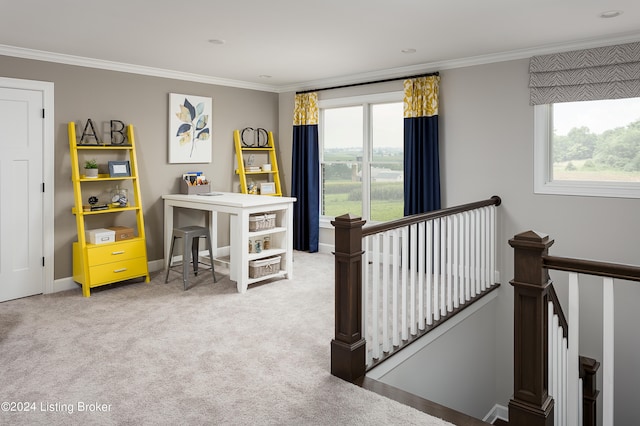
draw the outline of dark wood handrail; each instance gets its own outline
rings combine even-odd
[[[543,266],[548,269],[572,272],[578,273],[640,282],[640,267],[630,265],[579,259],[551,256],[542,256]]]
[[[549,287],[549,293],[548,291],[549,300],[553,303],[554,309],[554,313],[558,316],[559,320],[559,324],[560,324],[563,330],[563,337],[568,338],[569,334],[569,330],[568,321],[567,321],[560,303],[558,297],[552,284]]]
[[[466,204],[430,212],[419,214],[409,216],[395,220],[382,223],[365,226],[362,231],[363,237],[414,224],[429,220],[452,215],[492,205],[499,206],[501,203],[501,198],[498,196],[492,196],[490,199]]]

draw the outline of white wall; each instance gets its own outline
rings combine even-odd
[[[482,419],[491,411],[495,404],[494,386],[496,374],[494,361],[496,352],[495,307],[495,299],[482,306],[480,301],[469,309],[476,311],[446,332],[439,329],[449,328],[449,324],[457,322],[455,318],[435,329],[433,333],[440,336],[396,367],[376,379],[380,381],[464,413],[471,416]],[[419,345],[421,339],[407,348],[402,352],[411,350],[413,345]],[[388,361],[393,364],[395,356]],[[386,367],[383,362],[381,369]],[[425,336],[425,340],[431,336]]]
[[[503,283],[498,300],[496,317],[497,345],[501,348],[496,359],[499,374],[496,383],[497,403],[507,403],[512,393],[512,346],[513,290],[506,282],[513,277],[513,252],[507,240],[517,233],[530,229],[547,233],[556,241],[550,250],[552,255],[575,257],[640,265],[637,237],[640,233],[640,200],[567,196],[537,195],[533,193],[533,108],[528,103],[528,60],[513,61],[451,70],[442,73],[441,100],[441,129],[444,201],[448,206],[483,198],[496,194],[502,196],[503,204],[499,209],[500,269]],[[640,381],[640,373],[628,354],[640,352],[640,334],[634,326],[640,319],[640,312],[634,308],[634,301],[640,300],[640,285],[620,284],[620,292],[616,296],[617,309],[616,324],[616,424],[632,424],[638,399],[633,383]],[[580,343],[581,354],[601,359],[600,286],[586,285],[581,294],[582,303]],[[558,292],[566,293],[566,284],[558,282]]]

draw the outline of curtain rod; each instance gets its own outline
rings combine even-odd
[[[440,72],[434,72],[422,74],[403,77],[392,78],[367,82],[356,83],[343,85],[324,88],[299,91],[296,92],[296,94],[301,94],[314,92],[328,90],[344,88],[352,87],[371,84],[381,83],[400,80],[415,78],[431,76],[438,76]]]

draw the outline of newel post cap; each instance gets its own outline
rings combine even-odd
[[[549,239],[549,235],[544,233],[532,230],[530,230],[515,235],[508,243],[513,247],[528,247],[533,248],[537,247],[546,248],[550,247],[555,241]]]
[[[340,216],[336,216],[332,222],[331,220],[331,224],[335,227],[347,228],[362,227],[366,222],[359,216],[354,215],[350,213],[347,213]]]
[[[544,286],[548,283],[549,279],[548,271],[543,266],[543,256],[547,255],[549,247],[555,242],[548,235],[537,231],[530,230],[516,235],[508,242],[514,249],[514,276],[513,285],[524,284],[539,286]]]
[[[335,229],[335,253],[350,254],[360,254],[362,249],[362,228],[366,221],[361,219],[362,218],[348,213],[337,217],[331,222]]]

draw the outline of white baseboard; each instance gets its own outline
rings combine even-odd
[[[482,420],[486,422],[491,423],[498,419],[508,422],[508,408],[500,404],[496,404],[492,409]]]
[[[67,277],[55,280],[54,280],[52,285],[47,287],[44,294],[48,294],[75,289],[81,289],[80,285],[74,281],[72,277]],[[150,273],[160,271],[164,269],[164,259],[148,261],[148,269]],[[228,255],[230,251],[230,246],[217,248],[220,256]],[[208,251],[200,252],[200,256],[204,259],[208,260]],[[177,255],[174,259],[178,259]]]
[[[45,291],[45,294],[47,294],[76,289],[81,289],[81,286],[74,281],[71,276],[66,278],[58,279],[53,281],[53,286]]]
[[[331,244],[321,243],[319,243],[318,247],[318,251],[321,253],[332,254],[335,250],[335,246]]]

